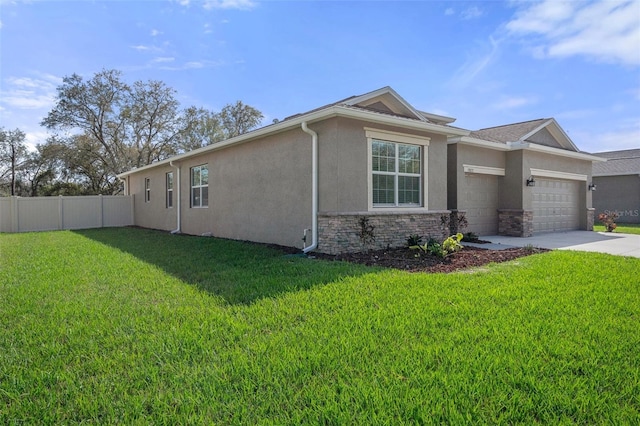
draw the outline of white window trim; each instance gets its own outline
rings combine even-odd
[[[588,179],[588,176],[584,174],[580,174],[564,172],[534,168],[530,168],[530,175],[537,177],[550,178],[570,180],[585,181],[585,183]]]
[[[166,208],[171,209],[173,208],[174,194],[174,190],[173,186],[175,185],[173,172],[167,172],[165,176],[166,194],[165,193],[166,199]],[[172,177],[171,180],[172,186],[173,187],[169,188],[169,175],[173,176]],[[169,193],[171,193],[171,205],[169,205]]]
[[[391,212],[396,211],[405,213],[409,210],[418,211],[428,211],[428,147],[432,138],[378,129],[364,127],[365,133],[367,140],[367,173],[368,211],[382,211]],[[412,205],[402,206],[374,206],[373,201],[373,178],[372,155],[372,145],[374,139],[396,143],[421,146],[421,174],[422,178],[421,185],[421,206]]]
[[[208,164],[204,163],[206,164],[202,164],[195,166],[191,167],[189,171],[189,181],[190,189],[189,193],[190,203],[190,207],[196,209],[204,209],[208,208],[208,202],[206,206],[202,206],[202,195],[201,198],[201,205],[197,206],[193,206],[193,188],[200,188],[209,187],[208,183],[205,185],[193,185],[193,170],[196,168],[201,168],[207,165],[208,170]]]
[[[480,174],[500,176],[505,176],[505,169],[501,168],[485,166],[471,165],[467,164],[463,164],[463,168],[465,173]]]
[[[151,178],[145,178],[144,181],[145,198],[145,203],[150,203],[151,182],[150,179]]]

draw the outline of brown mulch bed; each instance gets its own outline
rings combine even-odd
[[[401,248],[382,250],[378,250],[360,253],[351,253],[338,255],[312,254],[317,258],[358,263],[370,266],[377,266],[398,269],[411,272],[447,273],[472,268],[476,268],[492,262],[503,262],[549,250],[534,248],[514,248],[503,250],[492,250],[467,246],[460,251],[452,254],[443,259],[435,256],[422,253],[416,258],[417,251],[406,248]]]

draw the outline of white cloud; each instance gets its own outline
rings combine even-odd
[[[503,110],[504,109],[511,109],[533,104],[537,103],[537,98],[533,97],[503,96],[499,101],[492,104],[491,106],[495,109]]]
[[[162,34],[164,33],[156,29],[152,29],[150,35],[153,37],[155,37]]]
[[[208,10],[213,9],[230,9],[251,10],[258,4],[251,0],[205,0],[203,7]]]
[[[228,9],[251,10],[257,6],[257,2],[250,0],[204,0],[197,3],[202,4],[203,8],[207,10],[216,9]],[[191,7],[191,0],[177,0],[177,3],[183,6]]]
[[[560,2],[552,0],[546,0],[541,3],[529,4],[515,15],[514,19],[506,24],[506,29],[513,34],[525,36],[539,36],[532,42],[536,45],[533,49],[536,57],[565,57],[583,55],[600,61],[620,63],[628,65],[640,65],[640,2],[634,0],[628,1],[601,0],[594,2]]]
[[[461,12],[461,17],[466,20],[474,19],[480,17],[484,14],[482,10],[480,10],[477,6],[473,6],[468,8]]]
[[[467,86],[486,68],[492,63],[494,62],[499,52],[499,42],[491,37],[490,36],[489,41],[490,50],[482,54],[481,56],[472,58],[466,61],[462,66],[457,69],[449,83],[455,87],[459,88],[463,88]],[[474,50],[474,53],[483,48]],[[487,50],[485,46],[484,48],[485,52]]]
[[[447,8],[444,13],[446,16],[450,16],[455,14],[455,10],[452,8]]]
[[[173,57],[157,57],[153,59],[152,62],[157,63],[163,63],[172,62],[176,59]]]
[[[9,77],[5,80],[7,89],[1,92],[0,103],[7,107],[17,109],[38,109],[49,108],[53,106],[56,95],[56,87],[61,83],[61,79],[47,74],[40,74],[39,78],[21,77]]]

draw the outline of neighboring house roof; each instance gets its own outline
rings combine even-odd
[[[301,126],[304,121],[310,124],[334,117],[345,117],[403,128],[410,130],[424,131],[444,135],[448,137],[468,135],[470,131],[447,125],[456,119],[422,112],[415,109],[390,87],[383,88],[361,95],[350,97],[334,103],[299,114],[288,117],[283,120],[224,141],[213,144],[148,165],[119,174],[118,177],[122,178],[130,174],[161,165],[179,161],[194,156],[228,147],[234,145],[249,142],[270,135],[286,131]]]
[[[523,149],[545,152],[572,158],[594,161],[607,161],[587,153],[580,152],[575,145],[554,118],[543,118],[528,121],[498,126],[472,131],[468,136],[456,137],[451,137],[448,143],[459,143],[480,146],[487,148],[504,151]]]
[[[593,155],[607,159],[606,162],[596,163],[593,166],[593,176],[615,176],[636,174],[640,175],[640,149],[631,149],[629,150],[613,151],[594,153]]]

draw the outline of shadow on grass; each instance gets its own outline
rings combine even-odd
[[[276,296],[283,293],[308,289],[340,280],[345,277],[363,275],[372,272],[372,268],[343,262],[332,262],[289,256],[278,250],[259,245],[215,238],[180,235],[172,235],[167,232],[129,227],[79,230],[73,231],[82,236],[130,254],[143,261],[154,265],[168,273],[207,292],[221,297],[230,304],[249,304],[257,300]]]

